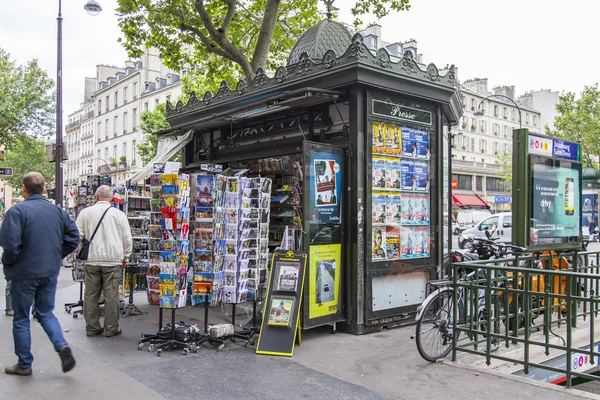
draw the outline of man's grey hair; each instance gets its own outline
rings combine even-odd
[[[112,199],[113,195],[112,189],[110,187],[106,185],[101,185],[103,186],[98,187],[95,193],[96,196],[100,199]]]

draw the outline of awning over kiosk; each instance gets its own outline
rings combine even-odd
[[[190,142],[193,138],[194,130],[189,130],[186,134],[176,139],[172,137],[160,137],[158,142],[156,156],[149,162],[131,178],[131,182],[138,182],[147,179],[153,171],[153,167],[155,163],[162,163],[166,162]]]
[[[488,203],[482,198],[476,194],[452,194],[452,205],[455,207],[474,207],[485,208],[489,209],[490,207]]]

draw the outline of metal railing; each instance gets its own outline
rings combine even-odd
[[[94,117],[94,111],[91,111],[83,115],[82,116],[80,121],[83,122],[88,120]]]
[[[600,356],[600,346],[594,340],[600,305],[600,252],[577,252],[557,254],[553,252],[530,255],[517,255],[511,258],[458,263],[452,265],[454,300],[453,334],[452,360],[455,361],[459,352],[485,357],[486,364],[490,365],[493,360],[523,366],[523,373],[527,376],[533,369],[553,372],[555,383],[565,380],[568,387],[572,386],[573,377],[588,380],[600,380],[600,376],[582,372],[582,361],[596,367]],[[564,357],[563,369],[539,359]],[[478,270],[473,280],[459,280],[460,275],[466,271]]]
[[[78,119],[78,121],[73,122],[65,126],[65,131],[67,131],[81,125],[81,123]]]

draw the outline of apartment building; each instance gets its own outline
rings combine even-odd
[[[464,82],[461,86],[464,114],[458,126],[451,130],[452,150],[452,181],[455,206],[484,206],[486,202],[493,212],[510,211],[512,200],[510,193],[506,189],[504,179],[499,175],[501,168],[497,157],[507,152],[512,152],[512,132],[521,126],[534,133],[543,133],[541,126],[541,112],[519,101],[515,96],[515,86],[499,86],[488,92],[488,79],[473,79]],[[479,108],[484,116],[478,117],[473,114]],[[517,108],[507,97],[517,103]],[[498,96],[486,98],[492,95]]]
[[[104,80],[99,81],[97,89],[93,96],[96,108],[95,123],[95,139],[94,158],[95,162],[91,166],[91,170],[110,175],[114,186],[124,186],[129,178],[141,167],[136,147],[145,139],[139,127],[141,112],[154,109],[156,105],[171,98],[176,99],[180,94],[180,77],[162,64],[157,51],[153,49],[148,49],[142,60],[128,63],[124,68],[119,70]]]
[[[558,91],[551,91],[549,88],[536,91],[531,91],[519,97],[519,103],[526,105],[526,106],[537,110],[541,112],[540,121],[540,128],[544,134],[547,126],[550,130],[554,129],[554,119],[559,114],[555,107],[560,101],[560,95]]]

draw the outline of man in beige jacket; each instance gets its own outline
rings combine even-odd
[[[122,334],[118,324],[119,314],[119,286],[122,273],[122,268],[126,267],[132,251],[132,238],[127,218],[123,212],[110,206],[114,196],[110,187],[104,185],[95,190],[96,204],[83,210],[79,215],[76,222],[82,240],[85,239],[90,240],[102,216],[106,212],[90,245],[88,259],[85,264],[84,316],[86,323],[86,330],[87,336],[96,336],[104,333],[105,338]],[[101,327],[99,319],[100,315],[99,303],[100,295],[103,290],[104,296],[104,328]]]

